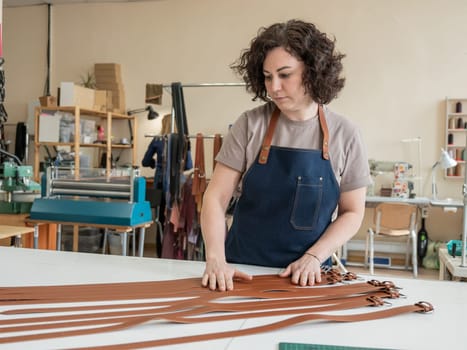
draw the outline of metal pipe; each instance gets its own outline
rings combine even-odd
[[[243,83],[185,83],[180,85],[183,87],[229,87],[244,86],[247,84]],[[164,89],[165,88],[170,88],[172,84],[163,84]]]
[[[131,187],[129,183],[114,183],[85,181],[61,180],[52,180],[52,189],[80,189],[99,190],[103,190],[112,191],[110,190],[119,191],[130,191]]]
[[[54,196],[58,195],[75,196],[81,196],[100,197],[104,197],[119,198],[128,199],[131,197],[131,193],[129,192],[102,191],[90,190],[83,190],[63,189],[53,189],[51,195]]]

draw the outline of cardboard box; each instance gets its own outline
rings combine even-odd
[[[117,83],[118,84],[122,84],[122,80],[119,74],[118,76],[112,75],[99,73],[96,77],[96,85],[99,84],[113,84]]]
[[[94,89],[91,89],[80,86],[72,82],[61,82],[60,87],[60,106],[78,106],[82,108],[94,109],[95,101],[95,94]]]
[[[101,81],[114,81],[121,82],[121,72],[120,65],[115,63],[96,63],[94,67],[94,74],[96,78],[96,82]]]
[[[40,105],[43,107],[56,107],[57,105],[57,98],[54,96],[41,96],[40,98],[39,96]]]
[[[125,113],[126,109],[125,96],[124,88],[122,83],[121,72],[121,68],[120,64],[114,63],[96,63],[94,66],[94,72],[96,80],[96,87],[99,89],[110,91],[112,92],[112,96],[107,98],[112,101],[111,106],[108,110],[119,113]]]
[[[120,71],[120,64],[116,63],[95,63],[95,67],[94,65],[95,71]]]
[[[111,111],[113,107],[112,96],[112,91],[104,90],[95,90],[94,107],[95,110],[106,112],[104,111]]]

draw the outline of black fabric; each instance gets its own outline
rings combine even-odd
[[[180,200],[180,175],[183,171],[185,167],[184,165],[187,153],[191,148],[188,139],[188,129],[184,98],[183,94],[182,85],[180,82],[175,82],[171,84],[172,94],[172,104],[173,106],[175,123],[177,127],[177,134],[172,134],[171,155],[171,177],[170,184],[171,200]]]
[[[178,197],[180,189],[180,180],[181,158],[179,154],[179,140],[180,138],[178,134],[170,134],[169,136],[170,140],[169,144],[171,149],[170,150],[170,176],[169,185],[170,199],[171,203],[179,198]]]
[[[19,124],[18,122],[16,129],[15,150],[15,155],[22,161],[24,161],[26,153],[27,139],[27,127],[25,123],[21,122]]]

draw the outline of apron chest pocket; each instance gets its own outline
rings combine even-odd
[[[290,220],[293,227],[297,230],[312,230],[314,229],[318,219],[321,206],[323,191],[323,177],[298,177],[296,187],[293,207]]]

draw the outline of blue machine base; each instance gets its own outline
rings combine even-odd
[[[152,214],[149,202],[145,201],[132,203],[131,202],[115,201],[106,202],[102,201],[62,199],[54,199],[40,198],[34,200],[30,213],[30,219],[37,220],[77,223],[123,226],[136,226],[152,222]]]

